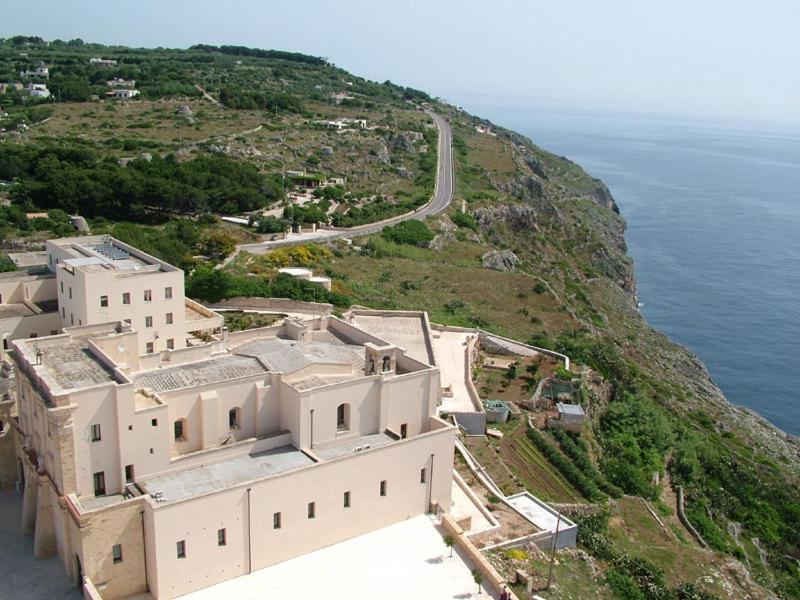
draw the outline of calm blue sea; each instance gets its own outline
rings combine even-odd
[[[586,112],[570,114],[483,101],[465,103],[465,109],[529,136],[536,144],[576,162],[608,185],[629,225],[626,237],[635,264],[642,313],[651,324],[696,353],[705,363],[718,386],[732,403],[752,408],[786,431],[800,436],[800,130],[760,130],[755,127],[714,124],[668,118],[650,118]]]

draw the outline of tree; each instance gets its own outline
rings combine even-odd
[[[473,569],[472,574],[474,582],[477,584],[478,588],[478,594],[482,594],[481,585],[483,580],[483,576],[481,572],[476,569]]]
[[[443,541],[446,547],[450,549],[450,556],[452,559],[453,553],[453,547],[455,543],[455,541],[453,537],[449,535],[448,535],[444,537]]]

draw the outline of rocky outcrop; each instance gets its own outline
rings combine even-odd
[[[619,209],[611,193],[605,184],[601,180],[594,178],[593,181],[595,185],[594,189],[589,194],[601,205],[618,214],[620,213]]]
[[[389,149],[384,139],[379,137],[379,145],[377,149],[371,150],[369,154],[371,160],[380,164],[388,165],[391,164],[391,159]]]
[[[536,157],[529,155],[525,157],[524,162],[532,172],[539,177],[543,179],[547,178],[543,162]]]
[[[538,176],[532,175],[519,175],[509,182],[501,185],[501,190],[514,198],[525,201],[529,201],[545,197],[545,189],[542,181]]]
[[[519,262],[519,259],[515,253],[509,250],[491,250],[482,256],[482,263],[485,268],[501,271],[511,271],[515,270],[516,266]]]
[[[511,231],[533,231],[537,230],[537,213],[532,207],[521,205],[506,205],[479,208],[475,211],[474,218],[481,228],[485,230],[489,229],[498,222],[503,222]]]
[[[388,137],[388,147],[394,152],[414,153],[415,151],[412,141],[409,136],[402,134],[394,134]]]

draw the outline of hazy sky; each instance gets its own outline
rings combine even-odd
[[[381,81],[388,79],[457,101],[484,95],[573,106],[800,122],[800,0],[497,0],[321,1],[225,0],[106,2],[95,0],[24,1],[6,3],[0,23],[0,36],[20,34],[142,46],[184,47],[199,42],[294,50],[322,56],[358,75]]]

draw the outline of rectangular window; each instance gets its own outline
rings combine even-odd
[[[109,305],[108,300],[108,296],[106,295],[101,295],[100,298],[100,307],[103,308],[107,308]]]
[[[126,465],[125,468],[125,474],[126,482],[131,484],[134,480],[134,467],[131,463],[131,465]]]
[[[151,426],[153,427],[157,427],[158,425],[158,420],[157,418],[153,418],[152,420],[151,418]]]
[[[174,422],[174,438],[176,441],[180,441],[184,440],[184,420],[181,419]]]
[[[65,318],[65,309],[63,306],[61,311],[62,313],[62,318]]]
[[[123,562],[122,555],[121,544],[116,544],[112,546],[112,553],[113,563],[116,564]]]
[[[176,543],[177,557],[177,558],[181,559],[186,557],[186,547],[185,540],[181,540]]]
[[[131,297],[129,292],[124,292],[122,295],[122,304],[125,305],[130,305],[131,301]]]
[[[69,290],[69,299],[72,299],[72,289],[70,285]]]
[[[172,287],[165,287],[165,299],[172,299]]]
[[[273,529],[281,529],[281,512],[277,512],[273,514]]]
[[[101,428],[100,424],[91,424],[91,441],[94,442],[101,441]]]
[[[222,528],[217,531],[218,542],[218,546],[225,546],[226,544],[226,529]]]
[[[384,498],[387,494],[387,481],[383,479],[380,483],[380,496]]]
[[[60,283],[60,290],[62,294],[64,291],[64,285],[62,280]]]
[[[406,439],[407,437],[407,431],[408,427],[406,423],[402,423],[400,429],[400,435],[401,439]]]
[[[154,353],[154,343],[152,342],[147,342],[146,345],[146,353],[151,354],[149,353]]]
[[[422,484],[426,483],[427,477],[427,471],[424,467],[420,472],[420,483]]]
[[[38,334],[36,333],[31,333],[29,336],[29,338],[37,338],[38,336]]]
[[[167,349],[172,350],[174,349],[174,339],[170,338],[168,340],[167,338],[166,345]]]
[[[153,317],[151,316],[146,316],[145,319],[145,327],[148,328],[152,328],[153,326]]]
[[[173,313],[169,312],[171,313],[166,313],[166,324],[168,325],[173,324]]]
[[[150,302],[152,299],[152,291],[150,290],[144,290],[144,294],[143,294],[145,303],[146,302]]]
[[[348,508],[351,506],[351,502],[350,491],[345,491],[343,497],[343,504],[344,508]]]
[[[100,496],[105,495],[105,484],[104,471],[93,473],[94,486],[94,490],[95,496]]]
[[[70,324],[73,325],[74,325],[74,316],[71,312],[70,320]]]
[[[307,515],[309,519],[314,519],[315,517],[315,502],[309,502],[308,504],[307,511]]]

